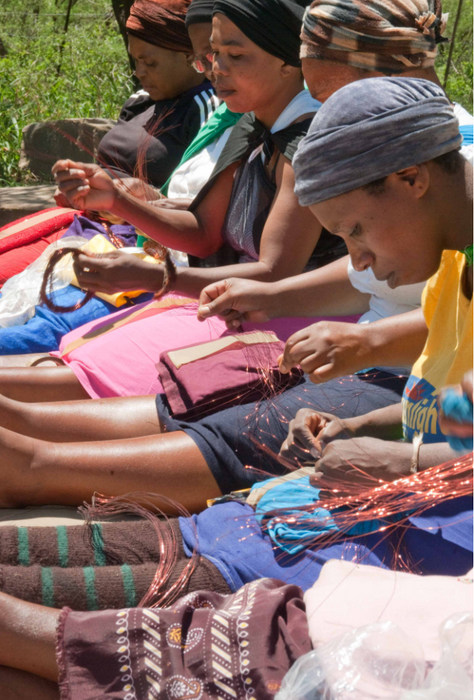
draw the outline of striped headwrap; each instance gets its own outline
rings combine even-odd
[[[448,40],[442,37],[449,16],[442,13],[441,0],[314,0],[306,10],[301,37],[302,41],[301,58],[314,58],[343,63],[361,69],[389,74],[399,74],[413,68],[424,68],[433,66],[437,52],[437,44]]]
[[[127,32],[143,41],[168,50],[190,54],[194,51],[186,29],[185,22],[186,13],[191,0],[136,0],[132,6],[126,25]]]
[[[352,82],[334,93],[321,107],[314,118],[307,134],[300,142],[293,163],[296,181],[295,191],[301,206],[310,206],[351,191],[406,168],[420,164],[459,148],[462,142],[458,121],[451,106],[442,89],[430,81],[421,79],[397,77],[379,77]]]

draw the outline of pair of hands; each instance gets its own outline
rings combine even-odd
[[[159,191],[137,178],[112,179],[105,170],[94,164],[86,164],[62,159],[54,165],[52,171],[58,186],[54,196],[58,206],[73,207],[80,210],[103,211],[112,211],[117,193],[124,193],[161,209],[188,209],[190,200],[170,200],[161,196]],[[116,251],[109,253],[96,255],[83,253],[75,258],[74,271],[80,287],[88,291],[112,294],[122,291],[134,291],[140,289],[155,291],[161,288],[163,280],[163,270],[155,265],[151,269],[149,264],[134,256]]]
[[[344,420],[330,414],[317,412],[306,408],[299,411],[289,425],[288,437],[282,445],[279,456],[286,462],[298,465],[306,461],[315,462],[315,472],[310,481],[313,486],[329,491],[333,490],[336,495],[353,494],[355,489],[362,491],[376,486],[381,482],[393,481],[409,474],[412,451],[412,444],[387,441],[371,437],[356,437],[357,427],[357,419]]]
[[[351,374],[365,367],[368,360],[367,327],[351,323],[321,321],[293,334],[286,343],[284,353],[280,360],[280,370],[284,373],[289,373],[295,366],[300,366],[314,383],[321,383],[340,376]],[[230,331],[240,327],[242,322],[263,323],[278,315],[274,284],[244,279],[231,278],[210,285],[202,290],[199,301],[198,319],[203,320],[216,315],[224,319]]]

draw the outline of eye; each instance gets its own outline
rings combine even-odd
[[[351,238],[356,238],[360,236],[362,232],[360,224],[356,224],[352,230],[349,235],[350,235]]]
[[[243,57],[242,55],[235,55],[231,54],[229,55],[232,60],[237,61]]]
[[[156,62],[152,61],[153,62],[146,62],[145,60],[145,66],[150,67],[154,67],[156,66]]]

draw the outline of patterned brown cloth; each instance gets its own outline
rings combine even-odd
[[[191,0],[136,0],[131,9],[130,15],[126,24],[127,32],[148,43],[156,45],[165,49],[189,54],[193,52],[192,45],[185,24],[186,13]]]
[[[78,613],[64,609],[59,623],[57,653],[60,676],[60,700],[222,700],[272,700],[280,687],[283,677],[296,660],[311,649],[302,591],[299,587],[270,579],[261,579],[243,587],[234,595],[199,592],[186,596],[169,608],[163,609],[140,608],[92,613]]]
[[[433,66],[437,52],[437,44],[447,40],[442,37],[448,17],[442,13],[441,0],[314,0],[305,13],[302,32],[301,58],[313,58],[343,63],[361,69],[389,74],[398,74],[414,68],[424,68]]]

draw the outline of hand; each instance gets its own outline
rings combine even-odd
[[[74,270],[77,280],[81,288],[91,291],[111,294],[122,291],[130,291],[143,290],[156,291],[161,288],[163,281],[163,270],[161,266],[146,262],[135,256],[118,251],[114,251],[105,254],[93,255],[82,253],[75,259]]]
[[[231,278],[210,285],[202,290],[199,301],[198,319],[202,321],[214,315],[222,317],[230,330],[238,328],[243,320],[257,323],[266,322],[271,318],[271,284],[250,280]]]
[[[58,160],[51,170],[54,175],[60,191],[74,207],[84,210],[101,211],[112,211],[116,195],[116,188],[114,182],[105,171],[97,165],[81,163],[68,160]]]
[[[391,482],[410,474],[410,466],[412,454],[412,447],[411,443],[392,442],[369,437],[358,437],[347,440],[336,440],[325,446],[321,457],[315,464],[315,474],[310,476],[310,484],[338,496],[348,495],[378,486],[380,481],[385,482]]]
[[[293,334],[286,343],[284,353],[280,361],[280,370],[284,373],[290,372],[292,368],[299,365],[314,383],[322,383],[334,378],[351,374],[367,366],[367,345],[364,341],[364,335],[367,331],[366,326],[350,323],[321,321]]]
[[[298,411],[295,417],[289,424],[288,436],[280,450],[280,456],[289,461],[307,461],[320,458],[325,447],[330,441],[347,435],[352,436],[354,432],[349,423],[331,414],[317,412],[308,408],[303,408]]]
[[[462,423],[446,417],[442,410],[442,405],[443,389],[438,399],[439,408],[438,417],[441,430],[445,435],[452,436],[465,439],[473,436],[473,431],[472,414],[469,421]],[[460,385],[451,388],[460,395],[465,394],[471,403],[473,403],[473,373],[472,370],[465,374]]]
[[[60,188],[56,188],[54,195],[55,202],[58,207],[69,208],[73,208],[71,204],[67,198],[59,189]]]

